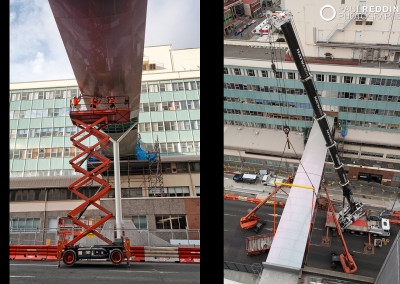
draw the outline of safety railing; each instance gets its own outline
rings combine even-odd
[[[71,99],[70,104],[70,112],[74,112],[90,111],[103,110],[129,109],[129,96],[118,96],[98,97],[84,96],[82,97],[75,97]]]
[[[138,229],[123,229],[123,236],[129,238],[131,246],[149,246],[172,247],[177,247],[181,246],[190,247],[200,247],[200,229],[186,229],[158,230],[152,229],[148,230]],[[28,232],[16,231],[10,228],[9,235],[9,245],[57,245],[58,240],[62,239],[61,233],[57,234],[57,231],[53,229],[39,230]],[[88,235],[82,240],[80,244],[85,245],[86,242],[89,245],[98,243],[98,238],[92,235]],[[113,228],[109,230],[102,228],[102,234],[113,240],[115,238],[116,232]],[[65,234],[66,238],[72,238],[75,232],[71,232],[71,234]]]

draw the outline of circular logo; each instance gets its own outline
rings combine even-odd
[[[324,5],[320,10],[320,15],[322,19],[326,21],[330,21],[334,19],[336,15],[336,11],[334,7],[331,5]],[[333,11],[333,15],[329,18],[324,17],[323,12],[326,8],[329,8]]]

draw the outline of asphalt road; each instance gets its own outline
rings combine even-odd
[[[129,268],[126,264],[116,266],[108,262],[87,262],[81,261],[70,267],[63,264],[58,269],[58,262],[26,261],[10,261],[9,270],[9,283],[200,283],[200,264],[178,263],[131,263]]]
[[[227,261],[246,264],[260,263],[266,260],[267,255],[247,256],[246,251],[246,237],[257,235],[253,230],[242,230],[240,226],[240,218],[245,216],[248,214],[248,210],[252,210],[257,204],[234,200],[224,200],[224,260]],[[267,221],[267,224],[262,228],[258,234],[273,233],[273,228],[274,216],[273,207],[264,206],[257,211],[256,216],[260,217],[263,220]],[[277,229],[282,212],[282,208],[277,207],[275,220]]]
[[[256,234],[251,230],[243,231],[240,226],[240,218],[248,214],[248,210],[253,209],[256,205],[251,203],[234,200],[224,200],[224,261],[247,264],[251,264],[264,262],[267,258],[267,254],[255,256],[247,256],[245,238]],[[380,248],[374,248],[374,255],[364,253],[364,242],[368,243],[368,235],[361,236],[356,234],[345,233],[344,236],[347,246],[354,259],[358,268],[357,274],[370,277],[376,277],[390,249],[390,243]],[[310,246],[310,250],[308,255],[307,266],[331,270],[330,253],[334,251],[340,254],[343,250],[340,240],[337,236],[332,238],[331,247],[325,247],[321,246],[322,238],[326,236],[325,219],[326,211],[318,210],[312,232]],[[256,215],[267,221],[267,225],[262,230],[259,234],[272,232],[273,224],[273,207],[264,206],[258,210]],[[390,241],[396,236],[399,230],[398,226],[392,225]],[[278,207],[276,219],[279,222],[282,209]],[[340,263],[335,271],[343,272]],[[332,237],[332,232],[329,232],[329,237]]]

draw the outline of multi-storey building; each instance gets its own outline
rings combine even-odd
[[[285,53],[284,49],[271,49],[270,43],[226,41],[224,48],[224,108],[225,138],[224,143],[225,167],[245,171],[257,171],[261,169],[268,169],[277,172],[296,172],[298,160],[301,156],[313,118],[313,112],[301,83],[298,79],[298,73],[295,65]],[[396,64],[381,65],[371,62],[366,66],[331,60],[325,61],[320,57],[318,63],[308,62],[322,105],[327,114],[335,116],[337,125],[335,136],[339,143],[339,149],[344,158],[350,179],[365,179],[395,186],[400,185],[400,75]],[[281,158],[286,135],[281,131],[284,125],[290,126],[297,155],[287,150],[285,159]],[[332,165],[328,162],[325,171],[327,175],[335,175]],[[239,137],[245,130],[247,136],[240,139],[229,139],[228,137]],[[272,58],[277,67],[276,72],[271,69]],[[343,138],[341,130],[347,130],[347,134]]]
[[[152,171],[148,161],[138,160],[134,152],[121,156],[120,166],[121,170],[122,208],[123,217],[133,219],[137,229],[160,231],[168,229],[193,230],[188,236],[194,239],[199,238],[191,234],[200,230],[199,214],[200,196],[200,75],[199,48],[175,50],[169,45],[164,46],[145,47],[144,52],[141,99],[138,126],[134,131],[135,135],[125,137],[133,144],[139,143],[144,150],[153,151],[154,145],[159,144],[162,173],[162,193],[160,197],[151,190]],[[36,239],[38,244],[48,239],[53,243],[56,242],[57,220],[83,202],[68,190],[68,186],[79,178],[70,165],[69,160],[80,152],[72,144],[70,137],[79,131],[72,123],[69,115],[71,98],[79,94],[79,89],[75,80],[58,80],[54,81],[15,83],[10,84],[10,239],[14,242]],[[100,200],[100,205],[114,213],[114,190]],[[97,191],[98,186],[94,183],[82,189],[84,194],[91,196]],[[114,185],[113,164],[103,177]],[[97,212],[90,207],[84,214],[86,218],[98,218]],[[97,163],[89,160],[83,166],[90,168]],[[98,143],[92,136],[87,143],[91,144]],[[112,124],[107,131],[113,133]],[[32,235],[32,230],[38,233]]]

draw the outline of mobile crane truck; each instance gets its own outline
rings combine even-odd
[[[363,204],[354,200],[347,176],[343,164],[340,159],[337,148],[336,143],[333,139],[326,117],[319,100],[317,94],[312,78],[312,76],[309,72],[298,41],[291,22],[291,14],[287,12],[270,12],[265,15],[269,20],[273,28],[282,30],[289,48],[292,57],[300,75],[300,80],[303,84],[305,90],[313,110],[315,114],[314,118],[318,123],[325,141],[336,171],[340,179],[340,183],[343,193],[343,210],[338,215],[338,220],[341,230],[344,230],[354,222],[358,220],[361,216],[365,215],[365,210]],[[345,199],[346,199],[349,205],[345,207]],[[272,69],[276,66],[273,64]]]

